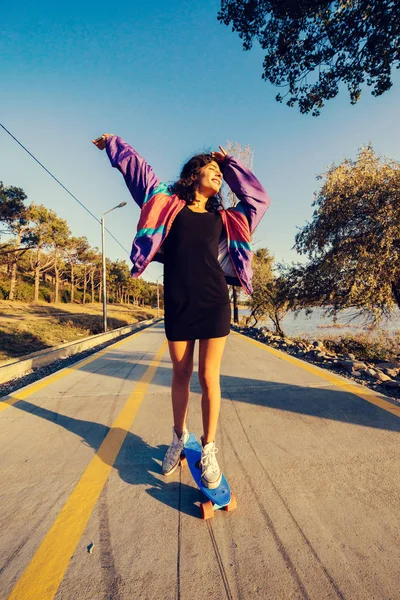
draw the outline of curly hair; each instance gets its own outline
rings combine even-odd
[[[192,204],[196,197],[197,177],[203,167],[211,162],[215,161],[211,154],[200,154],[194,156],[186,162],[182,169],[179,180],[169,186],[169,190],[172,194],[176,194],[180,198],[186,201],[187,204]],[[221,194],[220,192],[209,198],[208,199],[205,207],[208,212],[216,212],[224,208]]]

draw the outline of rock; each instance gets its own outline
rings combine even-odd
[[[377,371],[376,375],[376,379],[377,379],[382,382],[392,381],[390,380],[392,379],[381,371]]]
[[[322,362],[326,360],[327,360],[324,353],[320,352],[317,352],[313,357],[314,360],[318,362]]]
[[[362,376],[362,372],[357,370],[352,370],[352,373],[351,374],[356,377],[360,377]]]
[[[354,360],[352,361],[356,360],[356,358],[354,354],[348,353],[346,353],[343,355],[344,359],[349,360]]]
[[[323,342],[315,340],[315,341],[312,342],[312,346],[315,348],[324,348],[324,346]]]
[[[339,360],[337,364],[342,367],[349,371],[356,370],[365,369],[366,367],[365,363],[359,361],[353,360]]]
[[[389,380],[382,383],[383,386],[390,389],[400,390],[400,382],[398,381]]]
[[[365,370],[364,368],[364,372],[368,375],[372,377],[376,377],[377,375],[377,371],[374,369],[370,368],[366,368]]]
[[[397,376],[399,373],[399,369],[398,369],[385,368],[381,370],[387,375],[392,378]]]
[[[381,369],[396,369],[400,370],[400,361],[385,361],[375,365],[376,368]]]

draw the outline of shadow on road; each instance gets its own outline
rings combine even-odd
[[[312,375],[307,377],[312,382],[306,382],[304,386],[252,378],[237,377],[233,375],[221,375],[221,393],[222,399],[290,412],[369,427],[394,431],[400,431],[400,418],[348,391],[346,391]],[[98,361],[83,366],[81,370],[92,373],[102,373],[107,376],[120,378],[127,366],[132,364],[132,360],[138,360],[142,366],[149,366],[154,357],[153,353],[129,353],[125,356],[118,350],[110,350],[101,360],[101,365]],[[165,387],[168,378],[172,381],[172,370],[170,358],[163,357],[152,380],[151,385]],[[191,383],[191,392],[201,393],[197,372],[193,372]],[[138,381],[143,373],[132,373],[132,377]],[[364,392],[374,393],[366,387]]]
[[[145,491],[151,496],[172,508],[193,516],[199,517],[198,507],[195,503],[199,500],[200,495],[197,489],[192,486],[181,483],[181,495],[185,495],[185,502],[179,505],[179,496],[176,489],[179,484],[179,468],[167,479],[161,474],[161,463],[167,448],[166,444],[153,447],[148,444],[139,436],[123,429],[123,432],[126,436],[119,453],[113,465],[107,459],[107,453],[101,448],[101,444],[109,433],[111,428],[101,424],[69,417],[34,404],[25,400],[19,400],[14,407],[53,423],[57,426],[62,427],[80,437],[82,442],[93,448],[104,463],[114,467],[118,472],[122,480],[128,484],[152,486]]]
[[[302,385],[227,375],[221,375],[222,413],[226,402],[231,402],[235,405],[252,404],[265,411],[262,416],[268,420],[268,411],[284,411],[290,415],[303,415],[395,432],[400,432],[400,419],[387,411],[347,391],[329,384],[313,375],[306,374]],[[182,483],[182,495],[176,493],[180,478],[179,468],[171,478],[164,478],[161,473],[161,464],[167,445],[150,446],[143,438],[125,430],[126,438],[113,465],[124,482],[133,485],[141,484],[147,486],[146,492],[168,506],[191,515],[198,515],[196,503],[199,498],[198,490],[193,486]],[[145,349],[132,352],[123,345],[111,350],[96,360],[77,368],[83,379],[88,374],[102,375],[97,384],[91,386],[89,398],[96,398],[96,393],[103,394],[109,387],[105,385],[105,377],[116,378],[123,383],[134,384],[142,379],[143,375],[159,350],[159,336],[162,323],[145,332],[148,337]],[[14,407],[48,421],[77,435],[107,462],[107,457],[99,448],[110,431],[110,427],[99,423],[70,417],[17,398]],[[151,381],[153,393],[168,386],[172,378],[171,360],[164,355]],[[190,391],[200,395],[201,391],[196,372],[193,372]],[[264,372],[268,373],[268,360],[275,360],[260,354],[260,360],[266,360]],[[281,431],[281,442],[285,445],[285,431]],[[179,506],[181,496],[185,498],[184,506]],[[297,366],[292,366],[292,371],[297,371]],[[13,399],[10,395],[2,400]],[[46,398],[41,391],[41,399]],[[258,411],[254,418],[260,417]],[[299,380],[298,372],[295,376]]]

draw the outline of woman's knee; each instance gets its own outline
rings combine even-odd
[[[203,370],[199,368],[198,376],[199,382],[202,390],[214,388],[220,384],[220,374],[219,370],[211,369]]]
[[[193,370],[193,363],[194,341],[189,341],[187,342],[169,342],[170,353],[173,369],[173,375],[174,379],[183,382],[190,380]]]
[[[185,383],[190,380],[193,372],[193,362],[189,363],[184,363],[180,362],[173,365],[173,376],[175,380]]]

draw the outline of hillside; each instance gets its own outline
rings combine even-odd
[[[0,361],[4,361],[60,344],[65,342],[72,341],[102,332],[102,304],[55,304],[41,303],[31,304],[19,302],[11,302],[4,300],[0,302]],[[120,304],[108,305],[107,313],[109,330],[158,316],[157,310],[148,306],[142,307]]]

